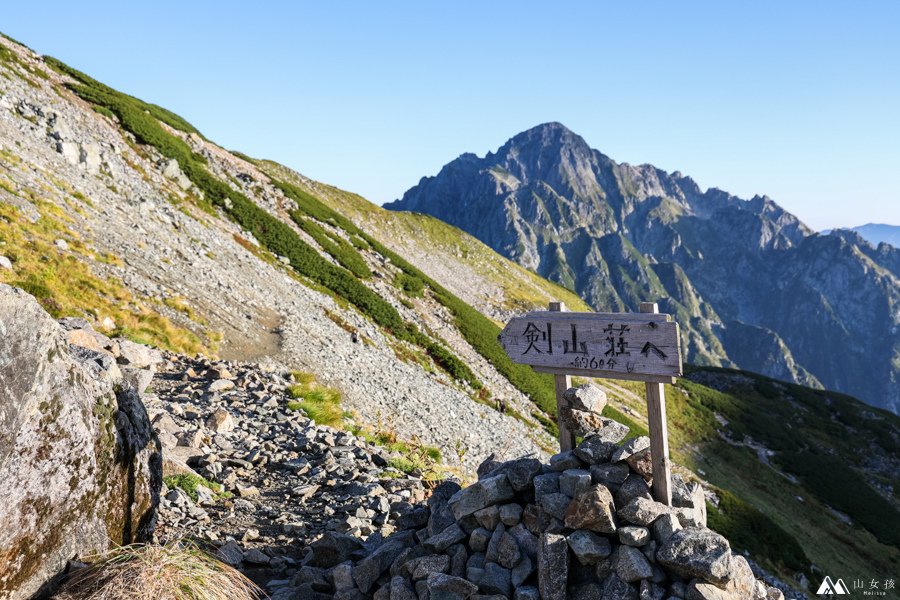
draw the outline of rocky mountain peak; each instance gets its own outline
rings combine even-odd
[[[592,175],[593,152],[584,139],[558,122],[551,122],[534,127],[511,138],[494,154],[489,152],[485,157],[483,167],[490,169],[502,168],[524,184],[536,181],[545,181],[554,187],[567,182],[577,188],[595,187],[596,183]]]
[[[764,194],[746,200],[714,187],[702,191],[695,181],[679,172],[669,173],[652,165],[619,164],[590,147],[585,140],[560,123],[550,121],[513,136],[493,154],[451,162],[435,177],[425,179],[386,208],[431,214],[475,236],[501,254],[578,293],[598,310],[635,310],[641,301],[656,300],[679,318],[689,361],[718,366],[734,366],[808,384],[819,383],[863,398],[876,405],[900,409],[900,396],[894,385],[899,370],[889,361],[866,361],[863,353],[838,361],[823,355],[828,347],[813,338],[843,337],[852,348],[854,339],[883,338],[879,331],[895,331],[885,348],[887,357],[900,350],[900,333],[885,307],[900,307],[900,290],[896,284],[897,257],[887,249],[877,252],[858,237],[843,236],[844,245],[823,244],[802,221]],[[841,280],[841,273],[859,273],[864,301],[853,300],[854,310],[822,311],[816,307],[833,305],[846,295],[841,287],[829,282]],[[755,360],[742,351],[754,339],[780,339],[785,349],[780,358]],[[800,326],[784,316],[796,312],[799,303],[808,302],[816,326]],[[869,330],[873,314],[885,315],[880,330]],[[805,276],[811,270],[819,274],[815,280]]]

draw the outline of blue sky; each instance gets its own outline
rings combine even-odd
[[[378,204],[392,199],[463,152],[486,153],[521,131],[544,121],[561,121],[602,152],[621,162],[644,163],[690,175],[703,187],[718,187],[744,197],[766,193],[817,229],[874,222],[900,223],[900,2],[793,2],[509,2],[157,2],[70,2],[14,3],[3,7],[0,30],[42,53],[53,55],[114,87],[176,111],[222,146],[284,163],[309,176],[360,193]]]

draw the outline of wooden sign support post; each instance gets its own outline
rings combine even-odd
[[[548,311],[534,311],[510,320],[499,336],[500,343],[514,362],[531,366],[536,371],[554,375],[556,399],[557,403],[560,447],[562,451],[571,450],[575,444],[575,436],[561,416],[566,408],[565,393],[571,386],[571,375],[640,381],[646,384],[654,497],[660,502],[671,505],[671,478],[667,435],[664,384],[674,382],[682,373],[680,339],[678,326],[669,315],[659,313],[656,303],[641,303],[640,313],[586,313],[568,312],[563,302],[551,302]]]
[[[646,396],[648,412],[648,421],[651,445],[651,454],[653,478],[652,487],[653,496],[659,502],[671,506],[671,477],[667,428],[664,384],[655,382],[646,382]],[[658,304],[646,302],[640,304],[640,312],[658,314]]]
[[[573,450],[575,446],[575,435],[568,430],[568,426],[564,422],[562,417],[563,411],[561,410],[566,403],[564,397],[565,393],[572,385],[571,376],[566,374],[558,374],[554,375],[557,410],[557,420],[559,432],[559,442],[561,451]],[[563,302],[549,302],[549,310],[552,312],[566,312],[566,307]]]

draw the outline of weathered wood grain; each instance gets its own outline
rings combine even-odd
[[[564,399],[565,393],[572,385],[571,375],[565,373],[559,373],[554,376],[555,391],[557,406],[557,421],[559,432],[559,442],[561,451],[573,450],[575,446],[575,435],[568,428],[562,417],[564,411],[560,410],[567,404]],[[567,310],[564,302],[549,302],[549,311],[554,312],[562,313]]]
[[[653,381],[667,382],[683,373],[678,325],[670,321],[668,315],[631,313],[581,313],[546,311],[535,311],[510,320],[499,336],[499,341],[514,362],[530,365],[540,370],[561,369],[570,374],[579,376],[646,380],[636,376],[653,376]]]
[[[576,373],[578,377],[585,377],[615,379],[630,381],[649,382],[654,382],[664,384],[673,384],[677,381],[676,377],[671,376],[613,372],[607,371],[581,370]],[[531,368],[536,372],[555,375],[570,374],[571,368],[538,367],[536,366]]]
[[[669,454],[664,386],[660,383],[648,382],[646,388],[652,469],[653,476],[652,485],[653,496],[659,502],[671,506],[672,497],[671,490],[671,471]],[[640,308],[641,312],[658,313],[658,307],[656,303],[641,303]]]

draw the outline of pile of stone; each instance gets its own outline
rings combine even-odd
[[[309,547],[301,568],[289,584],[277,590],[274,598],[404,599],[459,600],[470,598],[649,600],[777,600],[783,593],[756,580],[745,557],[732,553],[728,540],[707,528],[705,501],[701,486],[675,478],[672,507],[653,500],[649,484],[649,439],[637,436],[623,443],[629,428],[604,418],[595,432],[573,450],[554,455],[547,465],[532,457],[481,465],[478,482],[466,488],[448,480],[437,487],[424,506],[413,507],[396,521],[401,530],[369,549],[345,535],[330,534]],[[569,391],[573,402],[590,402],[595,391],[587,387]]]

